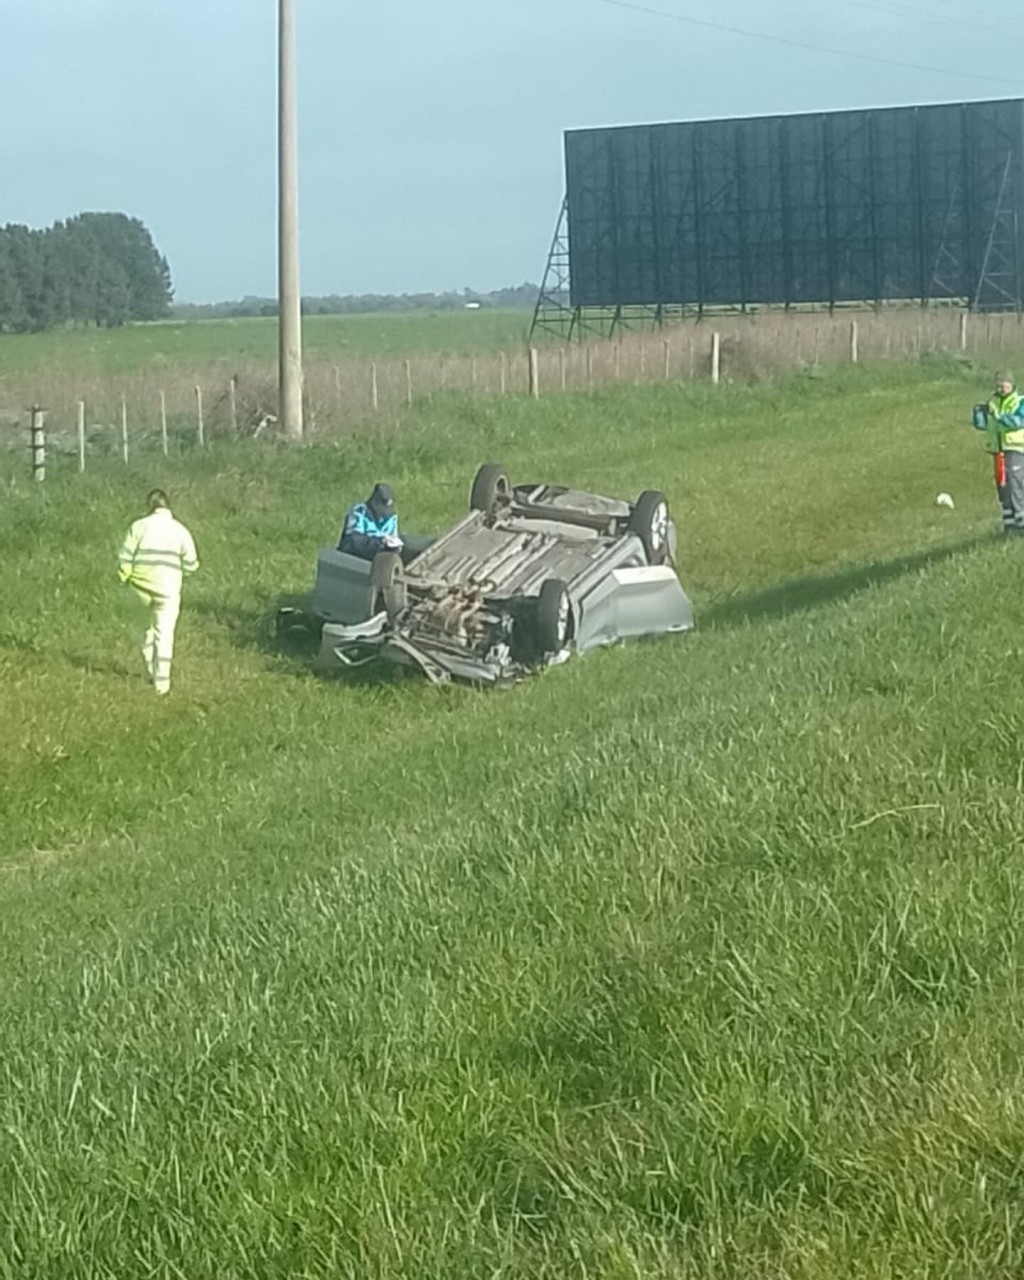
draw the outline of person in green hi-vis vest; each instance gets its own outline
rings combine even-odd
[[[987,403],[974,405],[973,427],[986,433],[986,449],[994,458],[994,477],[1002,514],[1002,527],[1004,534],[1024,534],[1024,399],[1016,389],[1013,376],[1006,371],[996,374],[994,393]]]

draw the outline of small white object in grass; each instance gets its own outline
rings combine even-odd
[[[936,497],[936,505],[947,507],[953,510],[954,506],[954,502],[952,497],[949,493],[943,492]]]

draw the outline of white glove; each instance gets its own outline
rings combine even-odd
[[[383,540],[385,548],[396,551],[401,549],[403,545],[402,539],[396,535],[386,535]]]

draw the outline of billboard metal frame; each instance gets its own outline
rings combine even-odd
[[[817,308],[914,303],[1021,312],[1024,217],[1024,98],[989,101],[566,131],[566,189],[532,325],[567,340],[721,310]]]

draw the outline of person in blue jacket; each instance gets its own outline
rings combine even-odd
[[[353,505],[346,514],[338,546],[340,551],[370,560],[382,550],[403,551],[403,542],[398,532],[398,521],[393,491],[390,485],[378,482],[367,500]]]

